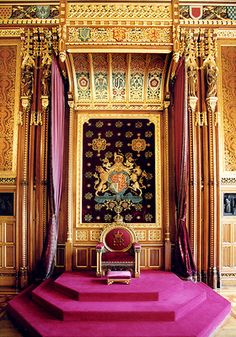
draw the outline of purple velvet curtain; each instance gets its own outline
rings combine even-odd
[[[58,234],[58,221],[61,198],[62,190],[63,164],[64,140],[65,109],[65,102],[64,83],[55,57],[52,62],[51,94],[51,160],[52,190],[53,208],[52,215],[48,224],[42,259],[42,272],[45,279],[50,276],[53,270],[54,260],[56,254]]]
[[[186,223],[188,190],[189,182],[189,141],[188,126],[187,95],[186,76],[184,59],[181,59],[176,72],[176,76],[174,84],[172,109],[174,124],[174,140],[175,146],[174,150],[175,156],[175,170],[176,192],[177,222],[175,261],[175,268],[177,273],[185,277],[190,277],[195,274],[196,270],[190,246]]]

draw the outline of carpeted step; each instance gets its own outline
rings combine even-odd
[[[83,301],[146,301],[150,300],[151,301],[163,298],[168,298],[174,292],[182,291],[183,283],[175,274],[161,271],[157,272],[158,278],[153,278],[153,274],[148,271],[143,271],[140,278],[132,278],[130,285],[126,285],[114,284],[110,286],[108,291],[107,281],[106,277],[98,278],[94,272],[83,273],[77,272],[65,272],[55,280],[54,285],[56,287],[63,293],[73,298]],[[166,282],[168,276],[168,287]]]
[[[211,289],[211,295],[207,294],[208,302],[204,302],[197,307],[193,312],[191,311],[183,317],[177,321],[167,322],[161,322],[147,321],[141,322],[138,320],[134,322],[121,321],[117,322],[81,321],[61,321],[56,319],[46,311],[30,300],[30,292],[21,294],[16,297],[10,302],[8,311],[12,318],[19,323],[24,330],[24,336],[37,337],[65,337],[69,336],[74,337],[208,337],[225,317],[230,312],[230,303],[221,297],[219,299]]]
[[[72,299],[61,293],[54,286],[54,282],[50,281],[46,281],[32,291],[32,299],[47,310],[51,310],[58,319],[65,320],[128,320],[154,320],[169,321],[178,319],[190,310],[192,310],[198,305],[206,299],[206,294],[195,285],[188,283],[185,284],[182,293],[178,292],[174,293],[168,301],[166,299],[158,301],[134,301],[126,302],[116,301],[101,302],[97,301],[90,302],[79,301]],[[105,286],[109,294],[109,287]],[[121,284],[118,289],[124,287]]]
[[[182,281],[182,291],[176,291],[172,288],[172,294],[166,295],[169,293],[164,290],[159,293],[159,301],[149,301],[113,302],[98,302],[94,301],[86,302],[73,299],[57,291],[59,288],[48,291],[50,287],[54,288],[51,280],[44,282],[41,286],[34,289],[30,288],[20,294],[9,302],[8,311],[14,321],[23,328],[23,335],[33,337],[146,337],[208,337],[230,312],[230,303],[211,289],[205,285],[200,283],[196,284]],[[73,320],[64,320],[58,319],[53,313],[58,304],[61,311],[61,318],[66,317],[68,313],[62,305],[63,301],[71,301],[75,303],[74,305],[81,305],[85,307],[80,307],[83,320],[78,319],[77,312]],[[163,312],[167,309],[170,311],[174,306],[176,315],[174,320],[169,321],[155,320],[154,315],[150,308],[152,309],[154,303],[158,307],[161,303]],[[100,305],[100,312],[96,309],[95,315],[105,315],[103,308],[104,305],[108,306],[114,320],[110,319],[95,320],[97,316],[92,317],[92,310],[97,304]],[[47,301],[42,303],[43,306],[32,300],[32,291],[37,295],[41,294],[44,298],[47,291],[56,297],[57,305],[50,300],[48,295]],[[143,276],[142,283],[152,289],[152,285],[158,281],[158,272],[152,272],[147,279]],[[139,318],[142,311],[146,313],[147,317],[152,315],[152,320]],[[113,285],[109,286],[104,285],[106,290],[114,291]],[[167,272],[165,280],[166,286],[168,289],[169,276]],[[128,306],[129,315],[124,315],[124,308]],[[123,312],[120,317],[119,308],[123,308]],[[127,285],[123,285],[123,289],[127,289]],[[193,297],[193,289],[197,291]],[[132,315],[130,320],[131,311],[133,311]],[[133,316],[137,317],[133,321]],[[199,301],[195,307],[196,301]],[[40,291],[36,291],[39,287]],[[171,276],[171,283],[173,279]]]

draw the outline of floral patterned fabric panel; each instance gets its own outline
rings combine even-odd
[[[148,119],[90,119],[83,127],[83,158],[82,213],[82,221],[86,223],[98,223],[103,222],[107,223],[113,221],[116,215],[121,215],[125,222],[146,223],[152,223],[156,221],[155,215],[155,126]]]
[[[129,86],[130,90],[130,101],[133,102],[143,102],[144,98],[144,82],[146,66],[146,55],[144,54],[133,54],[131,58],[131,67],[130,82]]]
[[[126,54],[113,54],[112,57],[112,101],[119,102],[125,102],[126,100],[126,77],[127,79],[126,71],[127,69]]]
[[[83,54],[75,54],[74,57],[74,63],[76,75],[77,86],[78,90],[77,89],[78,100],[82,102],[87,102],[91,100],[91,93],[90,76],[89,61],[88,63],[87,55]]]
[[[158,55],[151,55],[151,57],[149,65],[147,83],[147,101],[150,102],[154,102],[158,100],[161,100],[161,92],[162,84],[161,86],[162,78],[162,72],[164,68],[164,61],[162,57]]]
[[[93,57],[94,80],[95,96],[95,101],[102,102],[106,102],[108,99],[108,65],[107,54],[94,54]]]

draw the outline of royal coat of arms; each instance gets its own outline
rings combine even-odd
[[[94,176],[96,180],[94,185],[95,191],[95,201],[100,204],[102,204],[109,209],[113,209],[116,211],[117,207],[124,209],[128,209],[134,204],[141,203],[143,199],[142,197],[143,191],[146,187],[144,181],[147,175],[135,162],[132,156],[124,158],[123,154],[118,153],[114,153],[114,162],[110,161],[108,158],[104,158],[101,166],[97,166]]]

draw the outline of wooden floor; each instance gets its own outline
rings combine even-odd
[[[221,325],[211,336],[212,337],[236,337],[236,287],[226,287],[216,291],[224,297],[231,301],[232,307],[231,313],[225,320]],[[3,310],[0,314],[0,336],[3,337],[21,337],[23,336],[17,329],[13,324],[7,317],[6,312]],[[0,291],[0,295],[4,293]]]

